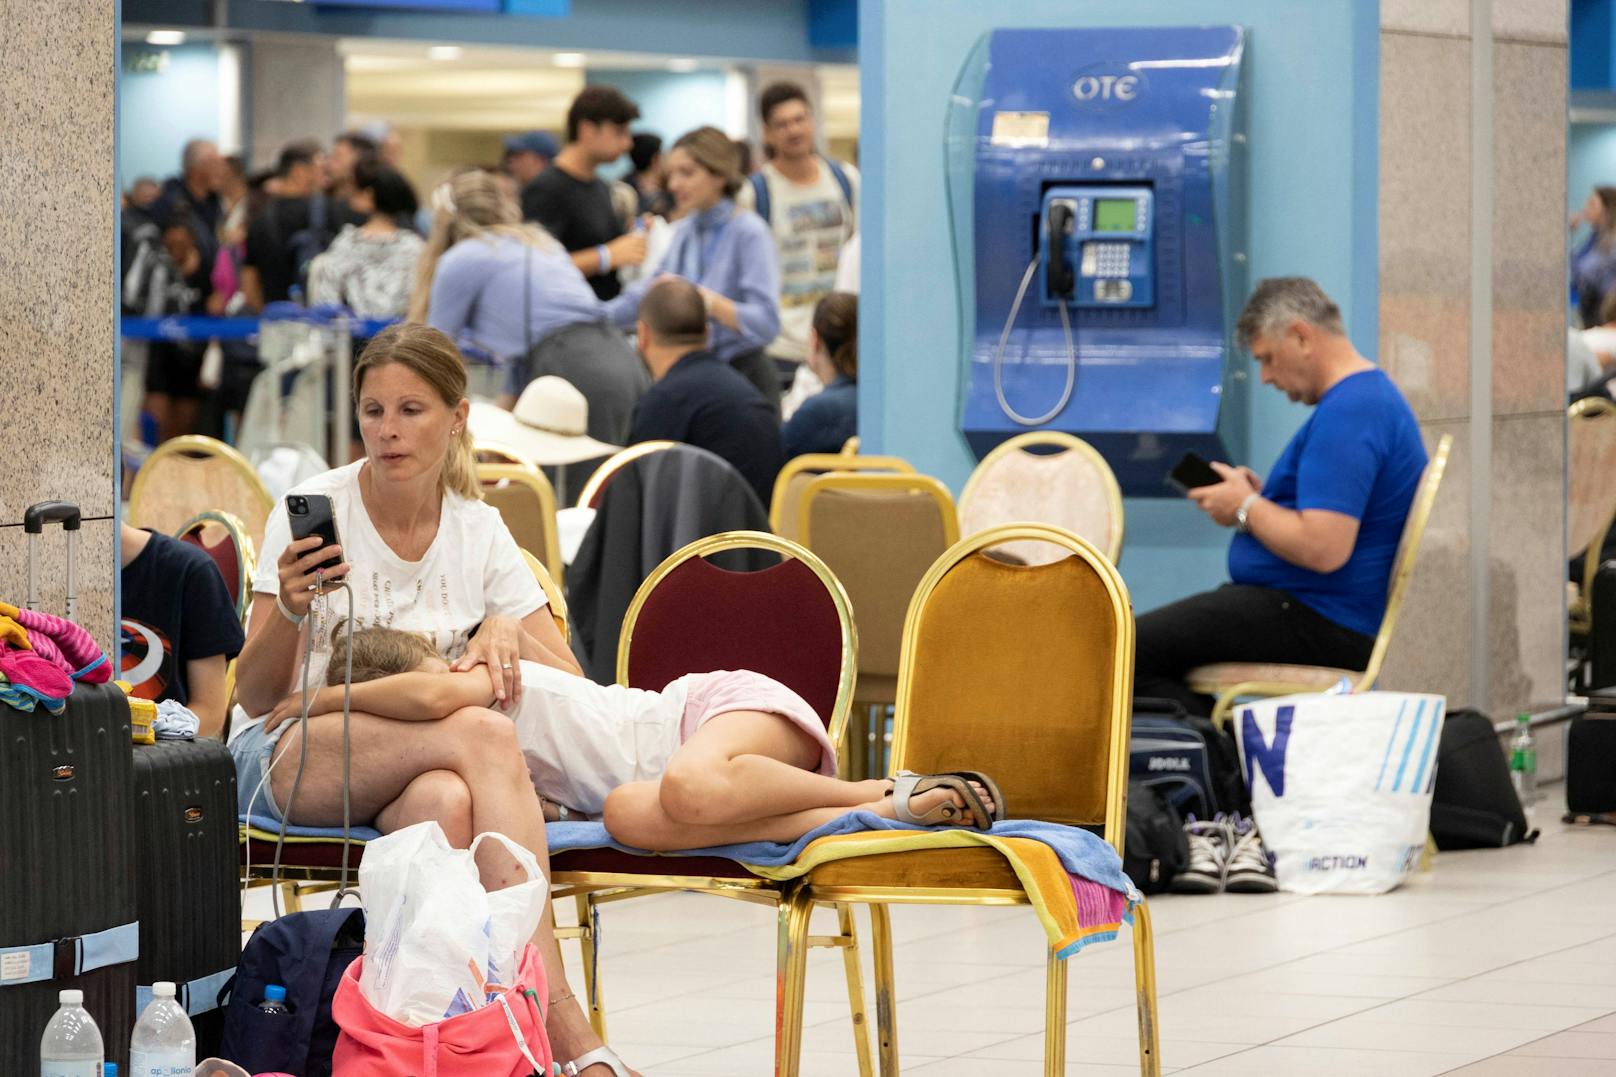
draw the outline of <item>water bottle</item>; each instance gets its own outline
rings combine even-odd
[[[194,1030],[186,1012],[175,1000],[176,988],[174,982],[157,982],[153,988],[153,999],[140,1016],[132,1034],[130,1066],[132,1077],[191,1077],[196,1066]]]
[[[286,989],[283,985],[270,984],[265,986],[265,999],[258,1004],[258,1009],[265,1014],[288,1015],[289,1010],[285,1003],[286,995]]]
[[[1511,779],[1523,809],[1529,808],[1537,799],[1536,773],[1537,755],[1530,729],[1530,714],[1522,713],[1517,718],[1517,732],[1511,743],[1510,762]]]
[[[60,1007],[47,1024],[40,1043],[41,1077],[101,1077],[105,1054],[101,1034],[93,1018],[83,1006],[83,991],[74,989],[59,991]]]

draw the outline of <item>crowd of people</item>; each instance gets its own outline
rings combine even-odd
[[[428,324],[503,372],[499,405],[509,409],[530,381],[558,375],[584,393],[590,437],[617,446],[643,435],[682,441],[716,452],[744,474],[765,503],[782,460],[799,452],[838,451],[856,428],[857,169],[822,154],[810,98],[800,86],[783,81],[766,87],[758,99],[765,163],[753,170],[749,145],[707,125],[665,141],[658,133],[636,130],[639,107],[612,85],[589,85],[569,104],[563,141],[542,130],[510,135],[498,164],[464,164],[421,198],[401,167],[402,140],[385,126],[344,132],[327,147],[309,139],[284,146],[273,168],[254,172],[204,139],[185,145],[179,174],[165,181],[136,179],[124,198],[124,311],[130,315],[256,315],[275,302],[342,308],[358,319]],[[186,338],[125,345],[144,360],[143,438],[151,444],[191,431],[227,438],[262,367],[250,343]],[[677,339],[700,359],[657,366],[667,342],[638,340],[643,305],[659,283],[670,278],[691,284],[701,307],[699,341],[686,325]],[[690,406],[669,406],[702,366],[738,375],[744,386]],[[629,170],[617,181],[601,175],[626,157]]]

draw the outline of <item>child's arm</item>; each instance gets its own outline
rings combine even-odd
[[[478,667],[463,673],[406,672],[352,685],[351,710],[397,720],[427,721],[440,719],[464,707],[493,705],[495,697],[486,667]],[[312,715],[339,713],[343,710],[344,687],[339,684],[320,688],[312,697],[308,713]],[[273,731],[281,722],[302,714],[301,693],[295,693],[281,702],[265,723],[265,732]]]

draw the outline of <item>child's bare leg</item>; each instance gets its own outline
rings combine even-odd
[[[820,746],[810,735],[780,715],[751,711],[723,713],[707,721],[673,754],[660,780],[661,803],[670,818],[686,823],[713,826],[752,821],[815,808],[839,807],[845,810],[880,799],[888,789],[886,781],[847,782],[815,772],[820,760]]]

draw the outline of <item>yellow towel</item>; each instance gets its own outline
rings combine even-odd
[[[748,870],[761,877],[781,881],[802,877],[823,864],[854,856],[987,846],[1003,855],[1018,878],[1053,947],[1061,957],[1068,957],[1089,943],[1114,939],[1122,923],[1131,919],[1127,897],[1103,885],[1070,875],[1050,845],[1030,838],[1000,837],[981,831],[953,828],[922,831],[872,831],[825,836],[810,843],[793,863],[777,866],[747,865]]]

